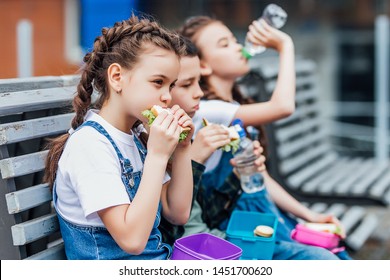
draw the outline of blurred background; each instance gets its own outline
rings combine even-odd
[[[388,102],[388,73],[389,56],[388,43],[389,29],[388,25],[389,5],[387,0],[330,0],[326,1],[304,0],[280,1],[242,0],[73,0],[0,0],[0,58],[2,66],[0,70],[0,78],[71,74],[75,73],[81,64],[83,54],[91,48],[94,38],[99,35],[102,27],[112,26],[114,22],[128,17],[132,14],[150,14],[166,27],[176,28],[189,16],[204,14],[214,16],[226,23],[236,35],[239,41],[243,43],[249,23],[261,15],[265,6],[270,3],[279,4],[288,14],[287,24],[281,29],[290,34],[296,44],[296,57],[310,59],[316,61],[321,82],[321,94],[328,118],[331,123],[335,146],[341,153],[350,154],[357,152],[366,156],[388,157],[389,145]],[[275,55],[274,51],[268,50],[260,56],[270,56]],[[382,83],[379,87],[379,69],[382,69]],[[373,128],[381,124],[381,133]],[[382,94],[379,98],[378,87],[382,88]],[[383,106],[380,110],[378,106],[380,101]]]

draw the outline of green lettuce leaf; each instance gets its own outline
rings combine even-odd
[[[151,110],[145,110],[141,112],[142,115],[148,119],[148,125],[150,126],[154,121],[156,117],[156,115],[155,117]]]
[[[180,142],[186,139],[188,135],[189,131],[183,131],[182,133],[181,131],[179,138],[179,142]]]

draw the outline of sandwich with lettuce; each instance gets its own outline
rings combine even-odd
[[[235,126],[230,126],[228,127],[224,125],[221,125],[221,127],[228,131],[231,142],[219,148],[223,151],[228,152],[230,152],[230,150],[233,154],[237,151],[239,147],[240,139],[239,135],[237,131],[234,127]],[[203,126],[207,126],[211,124],[210,123],[207,119],[203,118],[202,121]]]
[[[162,108],[161,106],[155,105],[152,108],[142,111],[142,115],[148,119],[148,125],[151,126],[158,114],[164,111],[168,112],[168,114],[172,114],[172,111],[168,108]],[[179,138],[179,142],[185,140],[191,130],[191,128],[189,127],[179,127],[181,128],[181,132]]]

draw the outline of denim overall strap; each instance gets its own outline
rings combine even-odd
[[[101,227],[81,225],[74,224],[66,220],[57,212],[61,231],[64,241],[67,258],[72,259],[133,259],[137,260],[154,259],[166,259],[170,257],[172,248],[170,246],[162,242],[161,232],[157,229],[160,222],[160,208],[159,206],[154,224],[149,236],[148,241],[142,254],[136,255],[132,255],[122,250],[105,227]],[[133,172],[133,168],[129,159],[123,157],[116,144],[104,128],[96,122],[91,121],[87,121],[76,130],[84,126],[90,126],[94,128],[108,139],[114,148],[121,163],[122,175],[122,179],[131,202],[132,201],[138,189],[141,179],[142,171]],[[141,155],[141,159],[144,160],[146,151],[138,142],[138,139],[134,138]],[[53,197],[54,205],[56,208],[57,196],[56,187],[54,184],[53,191]],[[129,180],[130,175],[132,180]]]
[[[114,148],[120,159],[124,159],[124,158],[119,149],[113,140],[108,133],[98,122],[94,121],[87,121],[83,123],[77,130],[85,126],[90,126],[96,129],[97,130],[108,139]]]
[[[147,151],[143,144],[141,142],[138,138],[136,134],[134,132],[134,141],[138,149],[139,153],[141,157],[142,162],[144,163],[147,153]]]

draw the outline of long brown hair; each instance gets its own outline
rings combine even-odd
[[[168,30],[164,28],[151,18],[139,18],[134,15],[127,20],[115,23],[113,27],[109,28],[103,28],[100,36],[95,39],[92,51],[86,54],[83,60],[84,64],[81,70],[81,78],[77,88],[77,94],[73,100],[73,109],[76,114],[71,123],[71,127],[75,130],[84,122],[84,118],[88,110],[92,108],[101,109],[102,105],[109,99],[109,85],[107,79],[107,70],[111,64],[116,63],[129,70],[134,67],[145,48],[146,44],[151,44],[164,49],[172,51],[178,56],[183,55],[184,49],[181,37],[176,33]],[[55,179],[59,160],[69,135],[68,133],[51,140],[48,145],[49,151],[46,161],[46,166],[44,180],[51,188]],[[95,89],[99,94],[97,101],[92,105],[91,95]],[[143,134],[141,138],[146,145],[147,137]],[[142,123],[138,120],[133,127],[136,127]]]
[[[178,30],[181,35],[186,37],[190,39],[198,48],[198,54],[200,59],[202,59],[202,51],[196,41],[196,35],[204,28],[211,24],[218,22],[224,24],[217,19],[206,16],[196,16],[188,18],[185,22]],[[208,81],[208,77],[202,76],[201,79],[200,84],[204,93],[204,99],[211,100],[223,100],[229,102],[228,100],[225,100],[214,92],[209,82]],[[232,95],[234,100],[241,104],[252,104],[256,102],[251,98],[244,96],[240,90],[238,85],[236,83],[232,90]],[[262,124],[256,127],[260,132],[260,137],[259,141],[264,149],[264,153],[266,156],[267,138],[265,132],[265,128]]]

